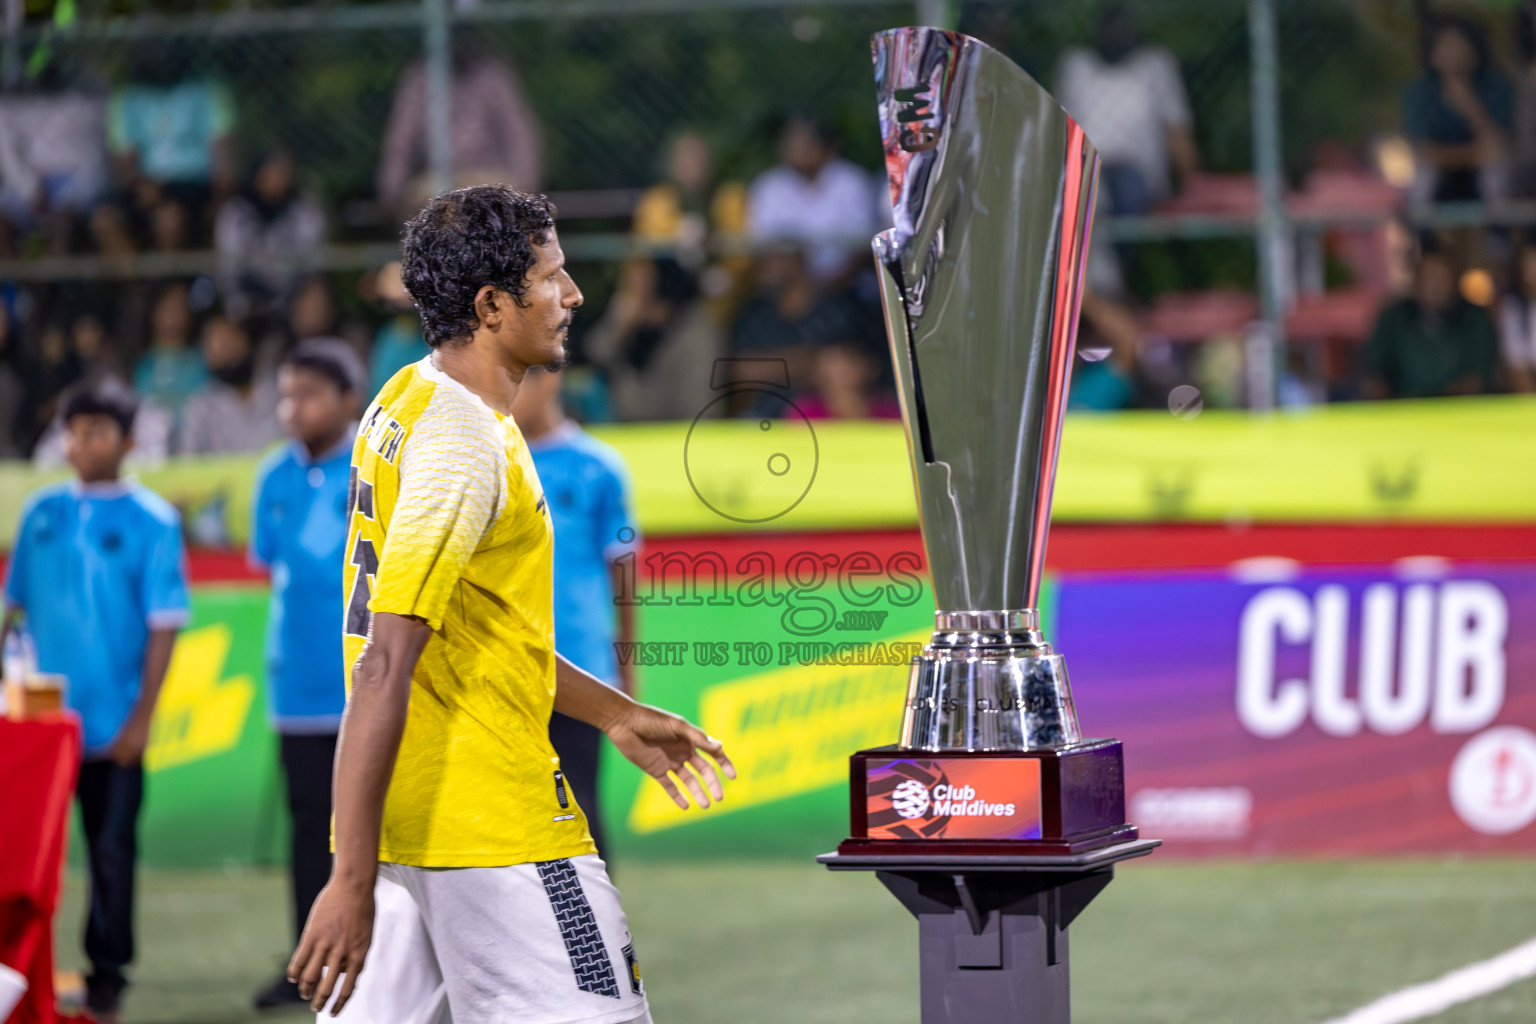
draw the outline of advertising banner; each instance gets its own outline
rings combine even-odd
[[[192,596],[192,620],[180,635],[161,693],[146,754],[146,793],[141,829],[144,862],[159,866],[243,864],[280,861],[286,854],[286,815],[279,813],[282,798],[274,738],[266,724],[263,653],[268,594],[264,585],[195,585]],[[71,852],[78,855],[83,845],[74,841]]]
[[[1085,733],[1124,740],[1130,818],[1149,836],[1167,840],[1169,852],[1234,855],[1355,855],[1536,850],[1536,566],[1447,566],[1423,560],[1349,571],[1287,570],[1261,580],[1224,572],[1062,578],[1055,641],[1070,658],[1074,690]]]
[[[1536,560],[1487,562],[1416,557],[1350,568],[1253,557],[1223,569],[1156,566],[1132,572],[1084,571],[1086,558],[1126,565],[1129,553],[1101,532],[1057,529],[1052,550],[1076,560],[1048,581],[1044,633],[1066,657],[1085,734],[1124,740],[1130,818],[1175,855],[1357,855],[1536,851]],[[629,597],[638,605],[639,642],[617,653],[636,665],[644,699],[689,716],[725,742],[742,772],[723,802],[705,811],[680,811],[658,786],[609,750],[604,760],[604,811],[617,857],[805,856],[831,849],[849,830],[848,754],[894,741],[900,724],[909,659],[931,630],[932,601],[916,531],[653,539],[638,555]],[[162,865],[277,862],[287,841],[274,743],[265,721],[262,652],[268,591],[249,581],[194,585],[192,622],[180,638],[153,729],[142,840],[146,861]],[[1219,550],[1224,560],[1235,543],[1226,533],[1130,532],[1123,539],[1144,552]],[[1026,827],[1027,802],[949,773],[942,800],[1017,805],[1005,825]],[[1249,537],[1245,550],[1327,551],[1370,546],[1314,536]],[[1402,550],[1438,551],[1439,534],[1419,532],[1397,539]],[[192,565],[204,580],[230,568],[203,554]],[[967,814],[966,828],[998,825],[998,814]],[[1505,537],[1507,549],[1529,553],[1528,537]],[[931,804],[912,819],[925,827],[938,816]]]

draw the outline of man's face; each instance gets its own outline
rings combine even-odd
[[[65,426],[64,443],[66,459],[75,470],[80,480],[87,483],[115,479],[123,460],[132,446],[131,437],[125,435],[117,421],[108,416],[100,414],[82,414],[71,417]]]
[[[185,340],[190,330],[190,312],[188,306],[188,291],[183,287],[177,286],[169,289],[162,295],[155,305],[152,316],[152,328],[156,336],[154,340],[180,342]]]
[[[1421,307],[1427,311],[1438,312],[1447,308],[1454,302],[1456,295],[1456,278],[1454,268],[1446,258],[1438,254],[1429,254],[1422,257],[1418,272],[1416,286],[1416,298]]]
[[[827,147],[814,128],[800,121],[791,121],[785,128],[781,139],[780,150],[781,159],[788,166],[807,178],[813,178],[821,169],[829,156]]]
[[[1462,77],[1471,75],[1477,68],[1477,52],[1469,39],[1456,27],[1445,27],[1440,30],[1432,44],[1429,61],[1432,68],[1441,75],[1447,77]]]
[[[249,353],[249,340],[242,328],[226,317],[218,317],[208,322],[204,330],[202,348],[205,361],[209,368],[215,370],[236,365],[246,358]]]
[[[538,261],[526,272],[526,293],[516,302],[508,296],[509,310],[501,332],[504,353],[514,362],[527,366],[558,364],[566,360],[566,342],[575,309],[583,303],[583,295],[565,268],[565,258],[555,234],[551,231],[548,243],[537,247]]]
[[[332,379],[305,367],[284,366],[279,370],[278,383],[280,397],[278,415],[285,434],[311,447],[325,443],[341,435],[355,416],[356,397],[342,391]]]

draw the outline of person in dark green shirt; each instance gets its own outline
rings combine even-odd
[[[1412,295],[1389,304],[1381,311],[1365,352],[1366,377],[1364,391],[1366,398],[1417,398],[1484,393],[1493,389],[1498,365],[1498,340],[1492,320],[1485,309],[1466,300],[1458,293],[1456,268],[1447,252],[1425,245],[1420,254]]]

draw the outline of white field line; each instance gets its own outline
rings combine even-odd
[[[1525,979],[1536,975],[1536,938],[1492,958],[1457,969],[1436,980],[1412,986],[1387,995],[1344,1016],[1330,1020],[1325,1024],[1404,1024],[1438,1014],[1454,1006],[1486,995]]]

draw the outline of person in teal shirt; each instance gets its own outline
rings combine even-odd
[[[280,418],[291,441],[263,460],[256,482],[249,559],[270,571],[272,582],[266,654],[269,714],[278,742],[290,820],[290,869],[293,927],[296,944],[316,898],[329,877],[332,772],[346,697],[340,611],[340,579],[350,507],[351,457],[363,377],[362,362],[348,343],[338,338],[313,338],[300,342],[279,367]],[[303,1004],[295,983],[277,976],[253,996],[257,1010]]]
[[[191,345],[192,319],[187,284],[174,282],[165,286],[155,299],[151,312],[151,330],[149,347],[136,363],[134,370],[134,386],[140,397],[174,416],[178,414],[188,399],[206,384],[209,374],[200,351]]]
[[[77,474],[74,481],[43,488],[29,499],[17,535],[4,587],[8,623],[24,617],[41,671],[65,676],[68,707],[80,717],[84,753],[76,786],[91,882],[84,948],[92,968],[86,982],[86,1006],[93,1020],[116,1020],[134,950],[134,910],[138,820],[144,792],[144,756],[149,743],[150,725],[179,631],[189,618],[189,598],[180,517],[171,505],[141,485],[120,477],[121,462],[130,450],[137,400],[124,383],[106,378],[75,387],[61,400],[66,456]]]
[[[378,302],[395,315],[378,330],[370,357],[369,389],[365,399],[375,396],[398,370],[428,357],[430,350],[424,339],[412,301],[403,284],[400,261],[393,261],[377,271],[376,286]]]
[[[394,374],[404,367],[425,358],[430,352],[414,315],[401,314],[388,321],[376,335],[370,361],[369,396],[376,395]]]

